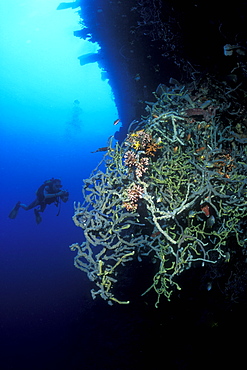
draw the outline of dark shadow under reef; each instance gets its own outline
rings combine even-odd
[[[212,75],[219,80],[227,80],[235,85],[241,82],[243,75],[247,76],[243,66],[246,61],[246,44],[245,9],[246,1],[238,1],[233,5],[226,2],[223,7],[216,7],[213,1],[201,1],[197,4],[190,0],[183,3],[179,1],[144,0],[136,1],[98,0],[86,1],[82,0],[80,12],[83,26],[82,30],[75,31],[75,35],[99,43],[101,49],[98,56],[99,66],[106,72],[113,91],[122,126],[116,136],[117,140],[121,140],[126,136],[127,128],[131,121],[145,115],[145,101],[153,101],[153,92],[160,83],[167,84],[171,76],[184,84],[193,78],[197,79],[208,74]],[[224,54],[224,45],[229,45],[235,48],[231,57]],[[238,45],[239,49],[234,47]]]

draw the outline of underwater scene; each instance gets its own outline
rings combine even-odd
[[[205,367],[242,366],[244,354],[243,333],[247,328],[247,81],[246,0],[215,9],[213,1],[188,2],[153,0],[81,0],[61,2],[57,0],[9,0],[0,4],[1,96],[0,154],[1,222],[0,295],[0,365],[3,370],[83,369],[102,370],[134,370],[150,364],[150,368],[190,369],[202,362]]]

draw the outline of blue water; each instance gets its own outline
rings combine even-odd
[[[0,2],[1,51],[0,66],[1,81],[0,90],[0,170],[1,202],[0,225],[1,229],[0,268],[0,309],[1,347],[0,366],[3,362],[4,369],[27,368],[37,369],[39,365],[33,366],[33,360],[42,361],[61,342],[68,340],[68,330],[76,321],[87,301],[90,306],[90,286],[86,276],[73,266],[74,255],[69,248],[70,243],[83,241],[83,233],[72,223],[73,201],[82,201],[81,189],[84,177],[86,179],[102,157],[101,153],[90,154],[96,149],[107,145],[107,138],[117,130],[112,124],[117,117],[117,112],[108,82],[101,80],[101,72],[96,63],[81,67],[77,58],[82,54],[96,51],[98,46],[72,36],[74,31],[80,29],[78,13],[71,9],[57,12],[58,0],[9,0]],[[48,206],[43,215],[41,224],[36,225],[33,210],[26,212],[20,208],[18,216],[13,220],[8,218],[8,214],[17,201],[28,204],[35,199],[35,191],[43,182],[52,177],[60,178],[64,188],[68,189],[70,196],[69,201],[61,206],[61,213],[57,216],[58,209],[53,205]]]

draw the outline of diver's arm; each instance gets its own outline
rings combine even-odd
[[[48,193],[45,187],[44,191],[44,195],[45,199],[53,198],[56,197],[60,196],[64,194],[64,190],[62,190],[57,193]]]

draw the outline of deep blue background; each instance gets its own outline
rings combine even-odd
[[[90,154],[99,147],[106,146],[108,137],[114,134],[115,128],[112,122],[118,117],[108,82],[101,80],[101,73],[96,63],[81,68],[77,57],[81,54],[97,50],[97,45],[88,43],[73,36],[73,31],[80,28],[78,16],[74,10],[56,11],[59,1],[29,1],[11,0],[0,4],[1,49],[0,72],[1,77],[0,98],[0,182],[1,191],[0,234],[0,334],[1,347],[0,364],[2,369],[24,369],[49,368],[48,364],[59,363],[68,358],[69,364],[72,356],[68,348],[75,339],[74,329],[86,306],[91,304],[90,285],[87,277],[73,266],[74,253],[69,250],[70,243],[83,241],[83,234],[72,222],[74,201],[82,201],[81,189],[84,178],[88,177],[101,158],[101,153]],[[34,200],[37,188],[47,179],[52,177],[60,177],[64,187],[70,191],[69,203],[62,204],[60,215],[56,217],[58,209],[53,205],[48,206],[43,215],[43,219],[41,225],[36,225],[33,210],[26,212],[21,209],[16,219],[10,220],[7,215],[18,200],[27,204]],[[73,102],[79,100],[79,105]],[[72,329],[74,335],[69,334]]]

